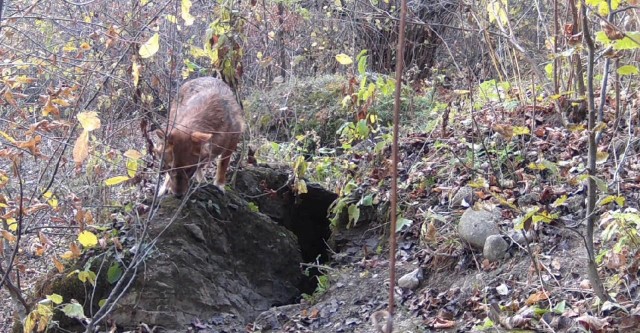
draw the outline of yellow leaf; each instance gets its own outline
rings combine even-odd
[[[307,183],[303,180],[298,180],[297,185],[297,193],[299,194],[303,194],[308,192],[306,184]]]
[[[526,135],[530,134],[530,131],[528,127],[515,126],[514,128],[513,126],[513,134],[516,135]]]
[[[170,14],[166,15],[167,22],[168,21],[175,24],[177,23],[177,20],[175,16]]]
[[[77,115],[77,118],[81,124],[84,129],[88,131],[92,131],[101,127],[101,122],[97,115],[97,113],[92,111],[93,112],[82,112]]]
[[[54,293],[50,295],[47,295],[46,298],[50,300],[54,303],[56,304],[60,304],[63,302],[63,298],[61,295]]]
[[[181,3],[181,16],[185,22],[185,26],[189,26],[193,24],[195,19],[189,12],[192,5],[191,1],[189,0],[182,0]]]
[[[133,159],[140,159],[142,156],[142,154],[136,150],[132,149],[128,149],[123,155],[128,158]]]
[[[343,65],[349,65],[353,63],[353,62],[352,58],[345,54],[339,54],[335,56],[335,57],[338,62]]]
[[[497,21],[502,25],[508,25],[507,8],[508,4],[507,0],[494,0],[488,4],[487,9],[489,15],[489,19],[490,23]]]
[[[86,248],[90,248],[94,247],[98,244],[98,240],[97,236],[93,233],[87,230],[83,230],[78,236],[78,240],[82,246]]]
[[[23,328],[23,332],[32,332],[35,330],[36,326],[37,319],[37,315],[35,312],[30,312],[25,320]]]
[[[148,41],[141,45],[139,51],[139,55],[143,58],[149,58],[153,56],[159,49],[159,34],[155,33]]]
[[[71,260],[76,258],[78,257],[74,255],[72,251],[66,251],[66,252],[61,255],[60,254],[61,259],[67,260]]]
[[[18,224],[15,218],[8,218],[7,217],[6,222],[8,225],[8,230],[16,232],[17,230]]]
[[[596,162],[597,164],[601,164],[606,162],[609,156],[609,153],[605,151],[598,151],[596,154]]]
[[[130,179],[129,177],[125,176],[118,176],[107,179],[105,182],[104,182],[106,186],[113,186],[121,183]]]
[[[53,104],[51,98],[49,97],[46,102],[42,112],[44,116],[49,116],[47,115],[52,114],[56,116],[60,115],[60,111],[59,111],[58,107]]]
[[[547,168],[544,164],[540,163],[535,163],[531,162],[527,167],[532,170],[538,170],[543,171],[541,170],[546,170]]]
[[[54,99],[53,98],[51,102],[61,106],[69,106],[70,104],[69,102],[63,99],[57,98]]]
[[[52,192],[48,191],[43,194],[44,199],[45,197],[52,208],[57,208],[58,206],[58,201],[56,197],[54,196]]]
[[[83,162],[87,158],[88,154],[88,150],[89,132],[85,130],[83,130],[79,137],[78,137],[74,146],[73,153],[74,162],[79,164]]]
[[[77,50],[77,49],[71,42],[69,43],[63,47],[63,51],[66,52],[71,52]]]
[[[128,159],[127,162],[127,173],[129,176],[130,177],[134,177],[136,174],[138,167],[138,159]]]
[[[473,188],[483,188],[487,186],[487,183],[485,179],[481,177],[478,178],[467,183],[467,185]]]
[[[20,75],[20,76],[15,77],[16,81],[21,84],[23,85],[28,84],[30,84],[36,81],[36,79],[32,77],[28,77],[24,75]]]
[[[14,143],[16,142],[17,141],[5,132],[4,131],[0,131],[0,135],[10,142],[13,143]]]
[[[139,81],[140,74],[140,71],[141,65],[134,61],[132,65],[132,73],[134,86],[138,87],[137,86]]]

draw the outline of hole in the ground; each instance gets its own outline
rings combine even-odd
[[[326,190],[317,185],[309,184],[307,193],[291,198],[291,202],[287,216],[288,221],[284,221],[283,225],[296,234],[301,249],[302,257],[304,263],[316,263],[323,264],[329,259],[328,254],[327,241],[331,235],[330,222],[327,216],[327,211],[332,202],[337,198],[336,194]],[[315,291],[317,284],[317,276],[322,274],[318,268],[308,268],[308,277],[300,287],[302,293],[310,294]]]
[[[328,259],[328,250],[326,242],[331,235],[330,222],[327,217],[327,211],[332,202],[337,198],[337,194],[327,190],[316,184],[307,184],[307,193],[296,195],[292,193],[288,185],[289,179],[288,173],[265,167],[256,167],[239,171],[236,183],[236,189],[259,207],[259,211],[293,232],[297,236],[303,263],[325,263]],[[308,276],[303,279],[303,283],[298,287],[302,293],[311,294],[315,291],[317,284],[317,276],[322,273],[316,268],[308,269]],[[265,189],[272,189],[271,195],[265,195]]]

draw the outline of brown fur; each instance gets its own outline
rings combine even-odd
[[[164,184],[160,191],[160,196],[167,190],[176,195],[180,196],[185,194],[189,187],[189,181],[195,173],[199,179],[201,175],[201,168],[208,164],[211,159],[218,157],[215,185],[224,191],[225,176],[232,154],[235,150],[243,132],[244,128],[243,112],[230,88],[221,80],[210,77],[204,77],[191,80],[183,84],[179,90],[177,98],[171,105],[169,123],[169,132],[166,136],[162,130],[158,131],[158,135],[165,140],[164,151],[164,168],[167,174]]]

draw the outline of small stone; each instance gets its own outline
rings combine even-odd
[[[514,230],[512,229],[508,234],[512,241],[521,245],[524,246],[528,243],[526,241],[527,239],[530,243],[533,239],[533,232],[534,231],[530,230],[524,233],[527,235],[525,240],[525,235],[523,235],[522,231]]]
[[[576,213],[582,210],[586,207],[585,198],[586,197],[580,194],[576,194],[576,195],[568,197],[564,204],[566,205],[568,211],[572,213]]]
[[[401,277],[398,281],[398,286],[404,289],[414,290],[419,286],[420,282],[423,278],[422,270],[419,268]]]
[[[492,235],[487,237],[484,247],[483,253],[485,258],[492,262],[497,261],[503,259],[508,255],[507,251],[510,245],[504,240],[502,236],[498,235]]]
[[[473,189],[468,186],[464,186],[460,188],[452,198],[449,204],[449,207],[459,207],[457,206],[468,207],[473,204]]]
[[[497,210],[490,211],[482,210],[473,210],[472,208],[468,208],[463,214],[460,219],[458,227],[458,232],[461,238],[475,248],[479,249],[483,249],[487,237],[491,235],[499,235],[500,231],[498,227],[498,223],[501,218],[501,213]]]
[[[540,202],[541,198],[539,193],[533,192],[529,192],[531,193],[526,193],[520,196],[517,200],[518,205],[519,207],[523,207],[537,204]]]
[[[591,282],[587,279],[585,279],[580,282],[579,286],[581,289],[588,290],[592,289]]]
[[[196,239],[201,242],[205,242],[205,239],[204,234],[200,227],[195,224],[194,224],[188,223],[190,224],[184,224],[184,226],[192,235]]]

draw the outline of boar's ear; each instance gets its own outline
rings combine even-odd
[[[194,143],[203,144],[209,140],[211,138],[212,134],[208,133],[198,132],[194,132],[191,134],[191,138]]]

